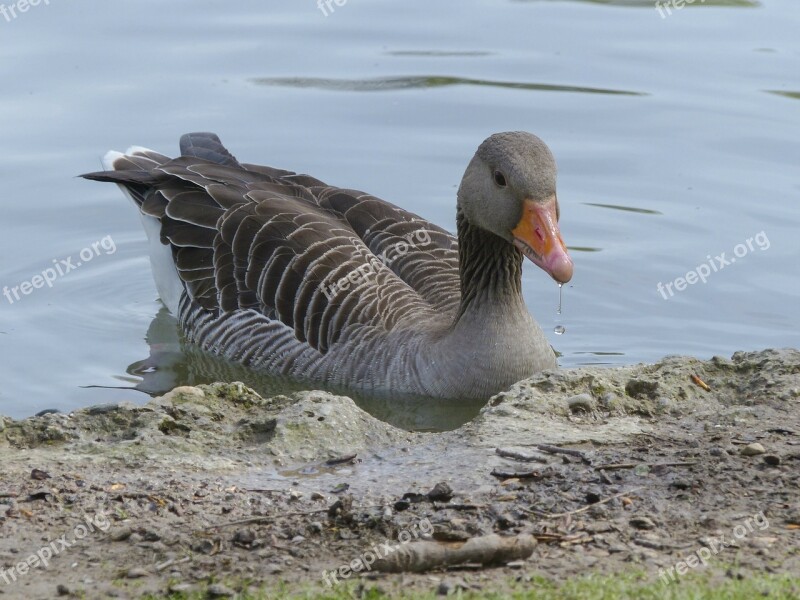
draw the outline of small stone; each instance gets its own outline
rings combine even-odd
[[[252,545],[256,538],[255,532],[251,529],[241,529],[235,533],[233,538],[233,542],[238,545],[248,547]]]
[[[191,584],[187,583],[177,583],[170,585],[168,589],[170,593],[177,594],[182,594],[187,592],[192,588]]]
[[[656,529],[656,524],[649,518],[645,516],[635,516],[630,519],[629,524],[637,529],[646,530]]]
[[[527,563],[523,560],[517,560],[506,563],[506,567],[513,569],[519,569],[523,568],[526,564]]]
[[[273,563],[267,563],[262,569],[268,574],[273,574],[282,573],[284,569],[281,565]],[[272,556],[272,551],[269,551],[269,555]]]
[[[207,591],[207,595],[212,598],[233,597],[235,594],[235,592],[229,588],[221,584],[216,583],[208,586]]]
[[[449,484],[445,482],[439,482],[427,494],[428,499],[432,501],[448,502],[453,496],[453,491]]]
[[[755,442],[743,447],[740,452],[743,456],[755,456],[765,454],[766,451],[762,444]]]
[[[614,527],[610,522],[606,521],[595,521],[586,524],[585,528],[588,533],[598,534],[608,532],[614,531]]]
[[[453,590],[453,586],[449,582],[441,581],[437,589],[437,595],[446,596],[450,594]]]
[[[316,501],[325,500],[325,496],[322,494],[318,492],[313,492],[310,497],[312,501]]]
[[[318,521],[315,521],[310,523],[308,527],[311,532],[317,534],[321,534],[323,531],[323,527],[322,523]]]
[[[592,396],[586,392],[567,399],[567,403],[572,413],[590,413],[594,410],[595,402]]]
[[[692,488],[692,482],[688,480],[682,479],[676,479],[669,484],[669,487],[680,490],[688,490]]]
[[[150,574],[146,569],[135,567],[128,570],[126,574],[126,578],[131,579],[137,579],[146,577]]]
[[[194,551],[199,553],[209,555],[215,548],[215,544],[210,540],[206,539],[198,542],[192,545],[191,548]]]
[[[129,527],[124,527],[119,529],[112,532],[110,536],[111,540],[116,542],[125,541],[129,539],[133,533],[133,529]]]
[[[156,542],[161,540],[161,535],[157,531],[153,530],[147,530],[143,532],[143,537],[144,541],[151,542]]]
[[[69,596],[71,593],[70,589],[66,586],[62,584],[58,584],[56,588],[56,592],[58,596]]]
[[[31,472],[31,478],[35,480],[43,480],[48,479],[52,477],[49,473],[43,470],[37,468],[33,468]]]
[[[781,458],[776,455],[764,455],[763,459],[765,463],[771,466],[779,466],[781,463]]]
[[[600,403],[601,407],[607,410],[613,410],[619,407],[620,402],[618,398],[615,394],[610,392],[607,392],[602,395],[600,399]]]

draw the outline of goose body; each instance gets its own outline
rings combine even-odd
[[[545,144],[530,133],[514,132],[491,136],[480,147],[465,174],[458,194],[457,236],[408,211],[363,192],[330,186],[308,175],[238,162],[212,133],[194,133],[181,137],[181,156],[175,159],[134,146],[125,153],[111,152],[105,157],[106,171],[83,175],[89,179],[118,183],[137,206],[150,242],[151,262],[159,293],[190,341],[217,355],[275,374],[358,391],[422,395],[437,398],[485,398],[538,371],[557,366],[554,352],[525,306],[521,289],[522,256],[527,256],[561,283],[570,279],[573,268],[557,228],[558,208],[555,193],[555,164]]]

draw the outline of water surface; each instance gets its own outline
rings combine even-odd
[[[800,119],[800,5],[794,0],[697,2],[663,19],[650,1],[444,0],[436,3],[351,0],[324,16],[314,1],[266,2],[51,0],[0,24],[0,115],[0,200],[2,207],[0,286],[16,287],[69,258],[82,265],[12,302],[0,296],[0,346],[3,368],[0,413],[21,417],[48,408],[69,409],[94,403],[148,398],[131,385],[154,393],[176,384],[231,376],[282,392],[293,389],[284,382],[267,382],[181,347],[173,321],[163,314],[149,270],[145,239],[133,210],[114,187],[75,179],[76,174],[97,169],[103,152],[137,144],[174,154],[180,134],[194,130],[216,130],[238,158],[306,172],[332,183],[367,190],[453,229],[456,186],[477,145],[491,132],[524,129],[547,140],[559,162],[563,233],[576,261],[575,277],[564,290],[564,313],[557,316],[558,287],[530,264],[525,268],[524,285],[529,308],[548,333],[565,366],[649,362],[668,354],[729,355],[736,350],[798,345],[800,221],[798,123]],[[412,428],[443,428],[467,419],[477,407],[384,405],[376,413]],[[675,292],[675,280],[763,232],[762,243],[700,282]],[[115,251],[92,252],[92,243],[111,238]],[[658,284],[673,283],[673,295],[659,292]],[[552,332],[558,323],[567,327],[564,336]]]

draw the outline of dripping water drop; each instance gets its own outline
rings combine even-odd
[[[563,286],[563,284],[559,282],[559,298],[557,310],[557,315],[561,315],[562,311]],[[563,325],[557,324],[554,329],[554,333],[557,335],[563,335],[567,329]]]
[[[562,311],[562,301],[563,289],[563,285],[564,284],[560,283],[558,284],[559,290],[559,301],[558,303],[557,314],[560,315]]]

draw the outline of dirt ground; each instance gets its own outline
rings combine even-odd
[[[581,368],[540,374],[493,398],[477,418],[453,432],[412,433],[393,428],[361,411],[350,399],[317,391],[265,399],[238,383],[177,389],[145,406],[107,405],[15,421],[0,417],[0,598],[134,598],[204,590],[211,597],[231,597],[248,590],[329,588],[338,581],[361,579],[366,586],[445,593],[460,589],[497,589],[504,581],[540,577],[558,581],[594,573],[642,572],[667,586],[688,572],[712,571],[725,578],[767,573],[800,574],[800,351],[787,349],[735,354],[731,359],[667,358],[656,364],[611,369]],[[347,574],[376,554],[423,539],[454,543],[491,534],[533,536],[537,543],[530,557],[499,566],[467,563],[424,573],[383,574],[373,569]]]

